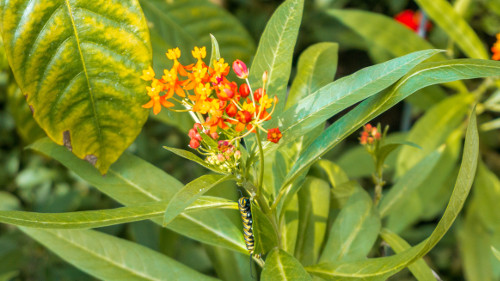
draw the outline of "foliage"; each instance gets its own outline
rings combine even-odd
[[[298,280],[405,280],[411,275],[418,280],[454,279],[463,274],[465,280],[497,280],[500,276],[500,219],[496,204],[500,199],[498,127],[500,62],[489,60],[488,47],[497,31],[490,22],[500,23],[500,10],[495,1],[415,1],[426,16],[416,17],[419,35],[385,14],[394,15],[406,7],[406,1],[381,1],[370,8],[364,1],[294,0],[247,4],[226,0],[227,9],[206,0],[48,1],[0,1],[1,20],[0,69],[0,223],[0,280],[46,279],[51,280],[236,280]],[[405,118],[384,128],[364,124],[397,116],[399,103],[406,103],[404,113],[416,122],[410,127]],[[248,196],[250,211],[242,211],[237,199]],[[238,210],[252,215],[243,225]],[[350,63],[347,59],[353,53],[360,62]],[[459,251],[460,259],[445,258]],[[354,135],[364,125],[359,141]],[[344,9],[348,2],[357,9]],[[197,62],[188,60],[191,51]],[[402,123],[401,133],[393,128]],[[368,56],[358,57],[362,49]],[[166,75],[156,80],[155,73]]]

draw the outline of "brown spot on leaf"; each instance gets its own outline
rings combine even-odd
[[[95,166],[95,165],[97,161],[97,157],[95,155],[89,154],[90,155],[86,155],[84,159],[85,160],[87,161],[94,166]]]
[[[29,105],[30,110],[33,115],[34,113],[34,109],[32,105]]]
[[[69,130],[67,130],[63,132],[63,143],[66,148],[70,151],[72,151],[72,149],[71,138]]]

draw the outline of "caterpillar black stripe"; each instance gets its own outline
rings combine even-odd
[[[241,197],[238,201],[239,210],[240,212],[243,223],[243,229],[246,246],[251,256],[254,252],[254,238],[252,226],[253,222],[252,217],[250,206],[250,199],[246,197]]]

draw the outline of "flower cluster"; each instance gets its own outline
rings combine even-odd
[[[415,32],[417,32],[420,26],[422,18],[422,14],[419,11],[415,12],[411,10],[405,10],[394,16],[395,20],[406,26]],[[425,26],[426,31],[430,30],[432,26],[430,22],[427,22]]]
[[[146,88],[151,101],[143,105],[144,108],[153,108],[154,114],[158,114],[162,108],[178,112],[183,111],[189,112],[195,123],[193,127],[189,132],[190,141],[189,146],[206,155],[209,163],[220,163],[232,160],[236,163],[240,156],[238,149],[240,139],[259,130],[267,132],[268,141],[277,143],[282,136],[279,128],[264,130],[262,123],[270,119],[278,100],[270,97],[266,91],[267,72],[263,72],[263,84],[253,92],[248,79],[249,70],[241,60],[234,61],[232,68],[238,78],[243,80],[240,85],[234,81],[230,81],[227,77],[231,68],[223,59],[213,60],[209,67],[204,61],[206,54],[206,48],[195,47],[191,53],[196,62],[189,65],[182,65],[179,61],[181,54],[179,48],[171,49],[166,53],[167,58],[173,61],[172,69],[165,69],[161,79],[156,79],[154,71],[151,67],[143,71],[142,80],[151,81],[151,85]],[[177,110],[173,107],[183,107]]]
[[[365,145],[370,145],[377,141],[381,139],[381,135],[377,127],[374,127],[370,124],[366,124],[368,125],[365,125],[359,139],[360,140],[360,144]]]
[[[500,34],[499,32],[496,36],[497,40],[493,46],[492,45],[491,50],[493,53],[492,59],[495,60],[500,60]]]

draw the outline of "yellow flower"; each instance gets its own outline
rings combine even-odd
[[[176,61],[181,55],[180,49],[177,47],[173,49],[169,49],[166,55],[168,59]]]
[[[192,52],[193,57],[197,59],[200,61],[206,57],[206,47],[198,48],[199,47],[194,47],[194,50]]]
[[[154,79],[155,75],[155,73],[151,66],[148,66],[150,67],[146,70],[143,70],[143,74],[140,78],[146,81],[150,81]]]

